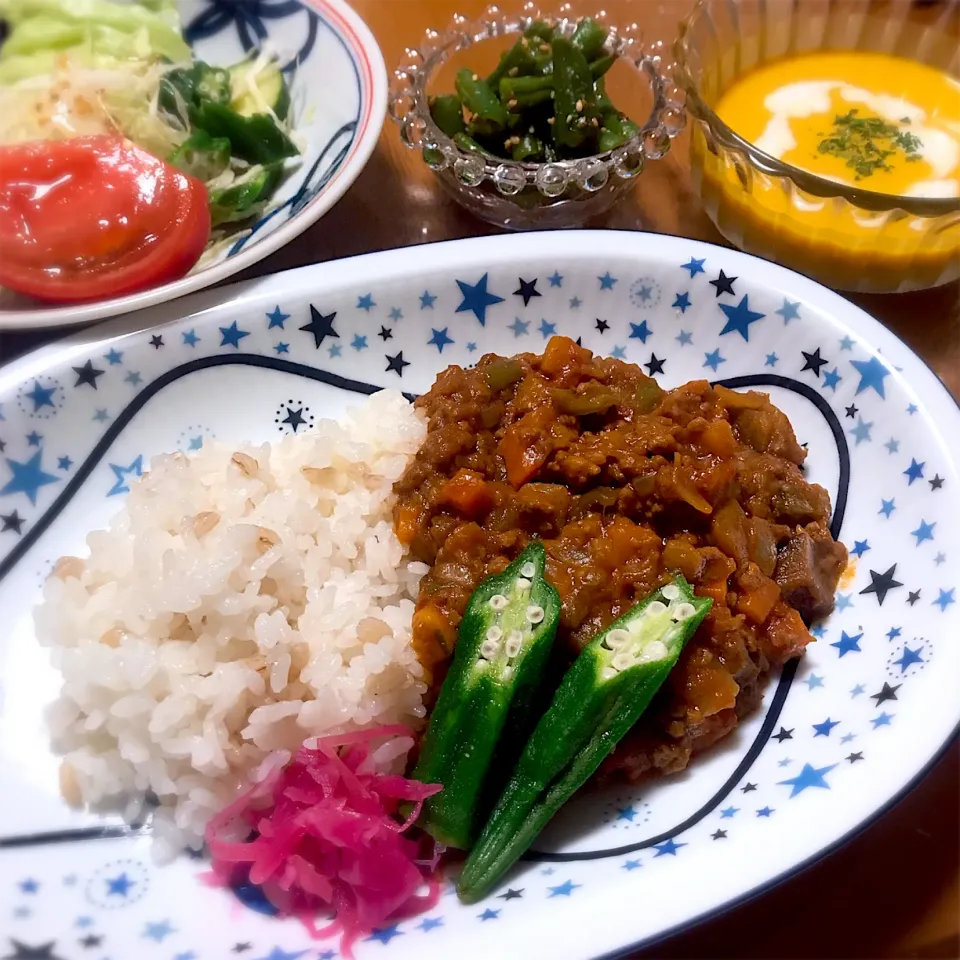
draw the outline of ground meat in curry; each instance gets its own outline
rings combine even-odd
[[[563,598],[557,653],[568,662],[593,635],[679,571],[715,604],[650,709],[607,761],[600,775],[621,774],[631,778],[683,769],[692,755],[726,735],[759,702],[769,670],[802,653],[811,638],[804,623],[829,613],[847,552],[829,532],[830,501],[825,489],[805,481],[800,468],[806,456],[786,416],[758,392],[739,393],[698,380],[666,392],[634,365],[593,355],[567,338],[551,338],[543,355],[484,356],[473,370],[449,367],[416,405],[429,419],[429,432],[414,461],[396,486],[395,525],[400,539],[433,569],[423,578],[413,624],[414,646],[437,688],[455,644],[458,625],[472,590],[487,576],[501,572],[533,536],[544,539],[548,576]]]

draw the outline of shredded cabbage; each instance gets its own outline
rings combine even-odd
[[[0,86],[0,143],[13,143],[38,139],[56,139],[101,134],[122,134],[156,156],[166,158],[186,137],[186,132],[170,124],[157,110],[157,96],[160,80],[167,68],[155,62],[124,62],[106,58],[86,64],[61,56],[49,74],[32,76],[11,85]]]

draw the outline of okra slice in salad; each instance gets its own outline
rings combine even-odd
[[[413,777],[424,783],[441,783],[444,790],[425,801],[418,824],[442,844],[468,850],[482,828],[496,752],[502,735],[509,735],[522,743],[534,725],[531,716],[536,693],[553,644],[560,615],[560,596],[545,577],[546,552],[541,541],[533,541],[503,573],[483,581],[470,597],[460,628],[453,661],[430,720]]]
[[[583,650],[565,675],[549,707],[537,725],[460,876],[457,889],[461,900],[470,904],[484,897],[524,852],[555,813],[594,772],[619,741],[639,719],[679,658],[681,651],[710,609],[711,599],[696,597],[685,579],[678,575],[597,635]]]

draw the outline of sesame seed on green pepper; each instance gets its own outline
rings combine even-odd
[[[487,131],[491,133],[504,128],[507,121],[507,111],[491,87],[468,68],[463,68],[457,72],[455,84],[458,96],[463,104],[471,114],[474,122],[481,121]]]
[[[591,18],[587,17],[580,21],[571,39],[573,44],[578,47],[588,61],[592,61],[599,56],[608,37],[608,30]]]
[[[599,118],[593,81],[588,63],[582,51],[566,38],[556,38],[553,42],[554,82],[556,121],[553,126],[554,139],[559,146],[577,148],[594,133],[596,125],[590,122]]]

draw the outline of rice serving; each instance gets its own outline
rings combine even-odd
[[[411,623],[418,583],[427,566],[409,559],[392,529],[393,483],[403,474],[426,433],[423,421],[401,394],[383,391],[338,421],[320,421],[313,431],[261,446],[208,443],[196,454],[161,455],[132,487],[125,505],[106,530],[88,535],[88,559],[62,558],[44,588],[44,600],[36,613],[37,633],[65,680],[49,718],[57,751],[64,755],[60,784],[67,800],[99,809],[120,808],[129,820],[142,815],[145,796],[158,804],[152,819],[157,853],[162,859],[186,845],[200,847],[206,822],[271,767],[284,763],[306,738],[399,722],[418,725],[424,716],[422,670],[411,646]]]

